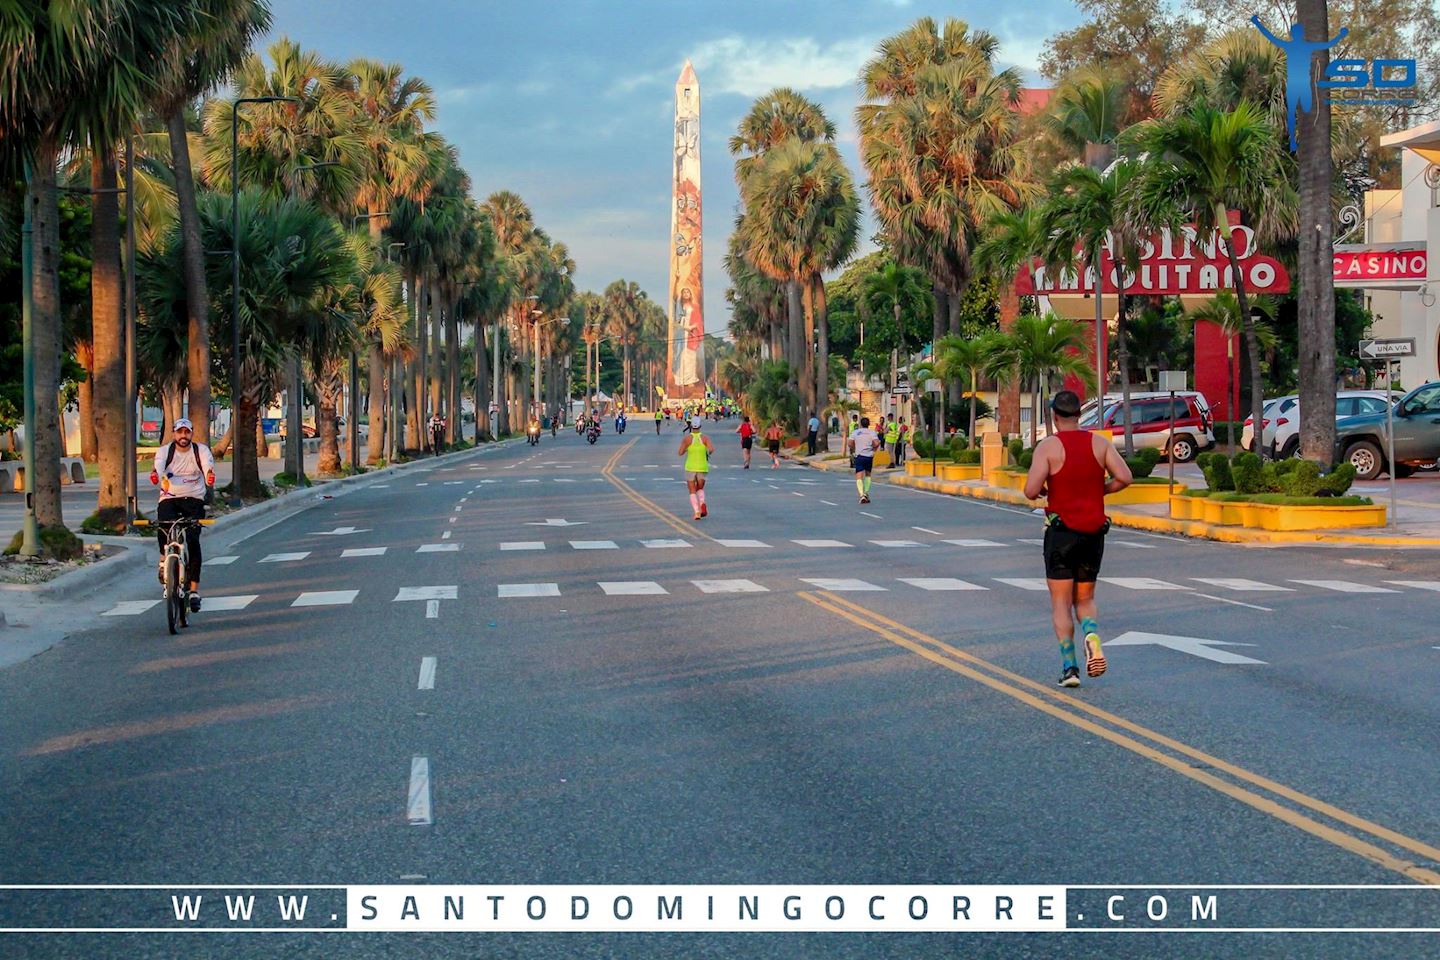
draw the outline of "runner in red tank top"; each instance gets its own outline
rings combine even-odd
[[[1061,686],[1078,687],[1080,680],[1073,639],[1075,623],[1078,619],[1085,648],[1087,675],[1098,678],[1106,669],[1096,620],[1095,587],[1103,557],[1104,537],[1109,525],[1104,512],[1104,495],[1126,488],[1133,480],[1129,469],[1112,444],[1103,437],[1077,428],[1081,405],[1078,395],[1069,390],[1057,393],[1051,403],[1057,433],[1037,444],[1024,492],[1031,500],[1047,497],[1047,518],[1044,548],[1047,581],[1052,605],[1052,619],[1062,656]]]

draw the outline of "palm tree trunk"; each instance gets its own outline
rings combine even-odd
[[[92,199],[91,258],[92,339],[94,354],[93,417],[100,473],[99,510],[126,507],[125,376],[124,328],[121,317],[122,299],[119,240],[119,212],[113,151],[97,151],[92,162]]]
[[[1250,314],[1248,295],[1245,290],[1242,270],[1233,242],[1233,233],[1230,228],[1226,211],[1223,204],[1216,204],[1217,223],[1221,225],[1227,254],[1231,269],[1234,288],[1244,330],[1250,377],[1250,404],[1252,421],[1256,426],[1256,437],[1255,452],[1264,460],[1264,445],[1257,440],[1261,434],[1263,399],[1263,384],[1260,357],[1260,350],[1254,321]],[[1333,403],[1333,380],[1328,388],[1331,392],[1331,403]],[[1333,353],[1333,335],[1330,348]]]
[[[818,402],[812,406],[811,410],[819,419],[820,425],[818,433],[818,449],[828,450],[828,438],[827,417],[823,415],[823,409],[829,405],[829,355],[828,304],[822,275],[817,272],[812,276],[811,283],[813,292],[812,297],[818,335],[817,378],[817,392]]]
[[[237,407],[237,422],[234,428],[233,482],[242,498],[258,499],[262,495],[258,467],[258,446],[256,433],[259,425],[258,410],[258,401],[254,395],[255,389],[247,384],[239,392],[240,397]],[[249,376],[242,372],[242,381],[249,381]]]
[[[486,345],[485,328],[477,322],[474,332],[475,386],[476,444],[483,437],[489,436],[492,429],[489,411],[489,401],[491,394],[489,383],[490,362]]]
[[[317,474],[326,477],[339,476],[342,472],[339,444],[338,411],[343,382],[337,370],[332,369],[317,378],[316,423],[319,442],[318,449]]]
[[[802,352],[803,323],[800,287],[798,281],[792,279],[785,282],[787,311],[788,351],[787,359],[790,365],[789,386],[798,392],[800,391],[800,371]]]
[[[377,342],[372,342],[369,347],[368,366],[368,396],[367,411],[368,421],[367,454],[366,461],[368,465],[376,465],[385,457],[386,419],[385,384],[387,377],[387,361],[381,345]]]
[[[161,388],[162,428],[161,435],[161,443],[166,444],[173,441],[174,433],[174,423],[183,416],[182,407],[184,385],[177,380],[165,383]]]
[[[811,411],[816,410],[816,378],[814,345],[815,341],[815,323],[813,290],[808,278],[796,283],[801,288],[804,322],[804,350],[801,358],[800,391],[804,409],[801,419],[801,424]]]
[[[944,336],[948,315],[948,294],[938,282],[931,285],[934,306],[932,312],[932,343],[937,343]]]
[[[212,394],[210,371],[210,338],[205,264],[194,179],[189,154],[183,107],[178,106],[166,119],[171,150],[179,217],[187,312],[187,366],[189,399],[194,441],[209,444],[210,410]]]
[[[97,441],[94,418],[94,344],[87,340],[76,340],[74,347],[75,358],[86,371],[87,376],[77,384],[77,396],[81,450],[81,458],[87,462],[95,462],[98,456]]]
[[[451,444],[463,437],[463,427],[461,421],[462,401],[460,391],[460,359],[459,324],[454,303],[450,302],[445,313],[446,321],[446,381],[448,389],[447,405],[449,412],[446,431],[446,441]]]
[[[36,151],[36,166],[32,172],[26,202],[31,204],[33,233],[32,302],[32,336],[36,417],[34,443],[36,463],[26,465],[31,477],[36,521],[40,527],[63,525],[60,487],[61,423],[58,399],[61,350],[61,308],[58,278],[61,254],[59,239],[59,210],[55,183],[58,143],[47,138]]]
[[[1126,340],[1126,328],[1125,297],[1123,293],[1117,296],[1117,353],[1121,390],[1123,416],[1125,421],[1124,442],[1125,457],[1134,456],[1133,426],[1131,412],[1128,346]]]
[[[433,275],[426,284],[428,295],[427,299],[430,336],[430,347],[428,355],[428,386],[430,401],[429,409],[431,413],[441,413],[448,418],[449,412],[442,407],[446,394],[442,389],[445,375],[444,362],[444,345],[442,332],[441,295]]]
[[[948,325],[949,335],[958,336],[960,332],[961,308],[963,304],[962,290],[951,291],[947,300]],[[948,386],[948,403],[951,408],[959,409],[962,399],[962,388],[959,380],[952,380]]]

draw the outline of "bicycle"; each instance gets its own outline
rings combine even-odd
[[[189,586],[185,573],[188,563],[188,547],[186,533],[191,526],[208,526],[214,523],[213,519],[180,518],[175,520],[162,522],[168,527],[166,544],[160,560],[161,579],[169,633],[175,636],[179,631],[176,627],[188,627],[189,605]],[[134,526],[152,526],[151,522],[146,520],[135,520]]]

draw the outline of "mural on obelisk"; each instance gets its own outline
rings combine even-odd
[[[669,267],[669,356],[666,391],[669,396],[680,399],[702,398],[705,392],[703,355],[702,214],[699,129],[700,123],[700,93],[698,79],[691,64],[687,59],[676,85],[676,100]]]

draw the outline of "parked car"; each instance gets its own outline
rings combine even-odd
[[[1300,406],[1297,397],[1294,402],[1282,410],[1266,430],[1265,437],[1266,448],[1271,455],[1283,459],[1296,456],[1299,448]],[[1383,390],[1348,390],[1338,392],[1336,396],[1336,421],[1358,415],[1379,414],[1383,417],[1387,402],[1394,403],[1402,399],[1403,394],[1397,391],[1388,392]]]
[[[1174,432],[1171,440],[1172,399],[1169,392],[1140,392],[1131,394],[1132,436],[1136,448],[1157,448],[1166,456],[1173,456],[1176,462],[1190,462],[1202,451],[1214,446],[1213,423],[1208,405],[1202,393],[1182,390],[1174,395]],[[1115,446],[1124,447],[1124,405],[1119,394],[1106,394],[1102,403],[1092,400],[1082,409],[1080,427],[1111,430]]]
[[[1430,466],[1440,459],[1440,382],[1430,382],[1410,391],[1394,406],[1393,417],[1395,463],[1393,475],[1398,478],[1409,477],[1417,468]],[[1388,470],[1385,433],[1387,416],[1383,409],[1379,412],[1359,415],[1339,420],[1336,426],[1336,456],[1354,465],[1359,480],[1372,480]]]
[[[1284,403],[1292,405],[1298,401],[1298,394],[1287,397],[1277,398],[1263,401],[1262,410],[1262,444],[1267,450],[1273,439],[1277,411]],[[1246,451],[1254,451],[1254,432],[1253,415],[1245,417],[1240,440],[1240,447]]]

